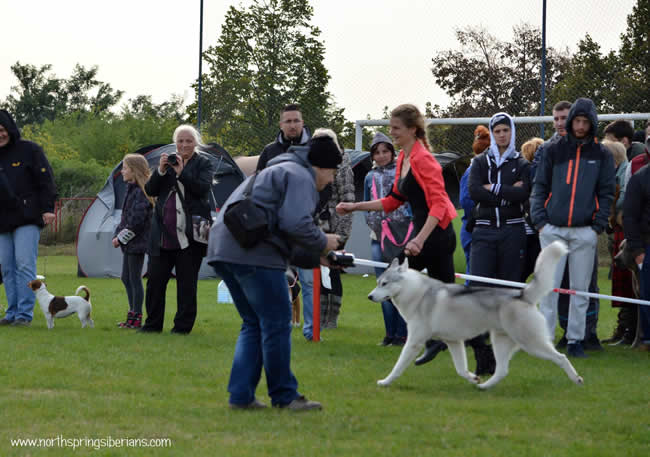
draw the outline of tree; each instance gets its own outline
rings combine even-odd
[[[513,28],[513,41],[503,42],[491,35],[484,28],[468,27],[455,31],[461,50],[448,50],[440,52],[432,60],[432,73],[436,82],[452,98],[452,102],[446,111],[447,116],[489,116],[502,110],[516,116],[539,114],[541,94],[541,31],[527,24]],[[552,48],[547,48],[546,87],[551,88],[561,77],[568,63],[568,56],[566,52],[559,52]]]
[[[598,112],[612,112],[615,108],[614,100],[617,89],[615,81],[615,76],[618,71],[619,63],[616,53],[612,51],[606,55],[601,54],[600,45],[593,40],[589,34],[579,42],[577,52],[572,56],[570,65],[566,71],[564,77],[553,89],[549,95],[549,99],[554,102],[562,100],[573,101],[580,97],[586,97],[593,100]]]
[[[234,154],[259,154],[266,143],[273,140],[278,131],[280,111],[285,104],[298,102],[301,106],[305,123],[311,127],[330,126],[335,123],[342,129],[344,122],[341,109],[334,107],[326,89],[330,76],[324,65],[324,44],[319,41],[320,29],[310,24],[314,11],[306,0],[254,0],[249,8],[231,6],[227,13],[217,45],[211,47],[202,55],[210,68],[203,81],[202,121],[213,135]],[[188,110],[195,119],[197,107],[195,103]]]
[[[620,49],[621,71],[617,75],[619,89],[617,104],[618,110],[628,112],[646,112],[650,103],[650,27],[650,2],[646,0],[638,0],[632,12],[627,18],[627,30],[621,37],[622,44]],[[625,82],[621,81],[620,78],[625,78]]]
[[[97,113],[105,112],[118,103],[124,91],[112,89],[111,85],[97,80],[98,66],[93,66],[89,70],[77,63],[69,80],[60,79],[50,73],[52,66],[48,64],[39,67],[29,64],[16,63],[10,67],[18,81],[18,85],[11,88],[12,92],[7,98],[3,104],[13,115],[19,127],[31,124],[40,124],[47,120],[54,120],[57,116],[66,115],[73,112],[84,113],[88,112]]]
[[[10,88],[16,95],[10,94],[3,104],[11,113],[19,126],[35,123],[41,123],[47,119],[53,119],[57,114],[65,109],[66,102],[64,94],[62,81],[54,76],[48,74],[52,66],[48,64],[38,67],[29,64],[23,65],[17,62],[10,69],[18,81],[18,85]]]

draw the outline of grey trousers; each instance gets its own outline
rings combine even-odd
[[[568,260],[570,283],[570,288],[574,290],[588,291],[593,269],[595,254],[597,247],[597,234],[590,226],[578,227],[562,227],[546,224],[540,233],[540,242],[542,249],[556,240],[564,241],[569,249]],[[574,343],[583,340],[585,336],[586,315],[590,300],[585,296],[571,295],[569,307],[568,323],[566,336],[568,343]],[[551,292],[540,301],[540,310],[545,317],[549,336],[554,340],[558,309],[558,293]],[[555,273],[553,287],[560,287],[567,261],[563,258],[558,265]]]

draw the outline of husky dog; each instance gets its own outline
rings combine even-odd
[[[534,279],[522,290],[505,288],[467,287],[463,285],[443,283],[408,268],[408,259],[401,264],[395,259],[388,268],[377,280],[377,287],[367,296],[371,301],[380,302],[391,299],[407,323],[408,338],[393,369],[386,378],[378,381],[378,385],[387,386],[400,376],[415,358],[429,338],[442,340],[447,344],[456,370],[459,375],[482,389],[490,388],[507,375],[509,362],[514,353],[520,348],[534,356],[552,361],[563,369],[571,380],[581,385],[583,381],[565,355],[556,351],[546,328],[545,318],[536,306],[539,300],[553,289],[553,278],[556,266],[568,251],[563,242],[555,241],[541,252],[536,262]],[[468,369],[464,342],[489,330],[496,361],[496,371],[490,379],[480,384],[479,377]]]

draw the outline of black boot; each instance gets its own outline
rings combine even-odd
[[[486,335],[480,335],[468,341],[469,345],[473,348],[477,365],[476,367],[475,374],[478,375],[494,374],[496,363],[492,349],[492,347],[486,343]]]
[[[426,363],[434,359],[437,355],[440,352],[447,349],[447,345],[442,341],[430,339],[426,342],[425,347],[425,351],[420,357],[415,360],[415,365],[418,366]]]

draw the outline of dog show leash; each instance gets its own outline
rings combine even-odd
[[[344,252],[333,252],[327,257],[332,261],[344,267],[357,266],[365,266],[379,268],[388,268],[388,263],[357,258],[352,253]],[[608,295],[562,288],[554,288],[552,291],[560,294],[585,296],[591,298],[596,298],[629,303],[645,306],[650,306],[650,301],[618,296]],[[455,277],[461,279],[509,287],[522,288],[526,287],[526,283],[496,279],[466,274],[455,273]]]

